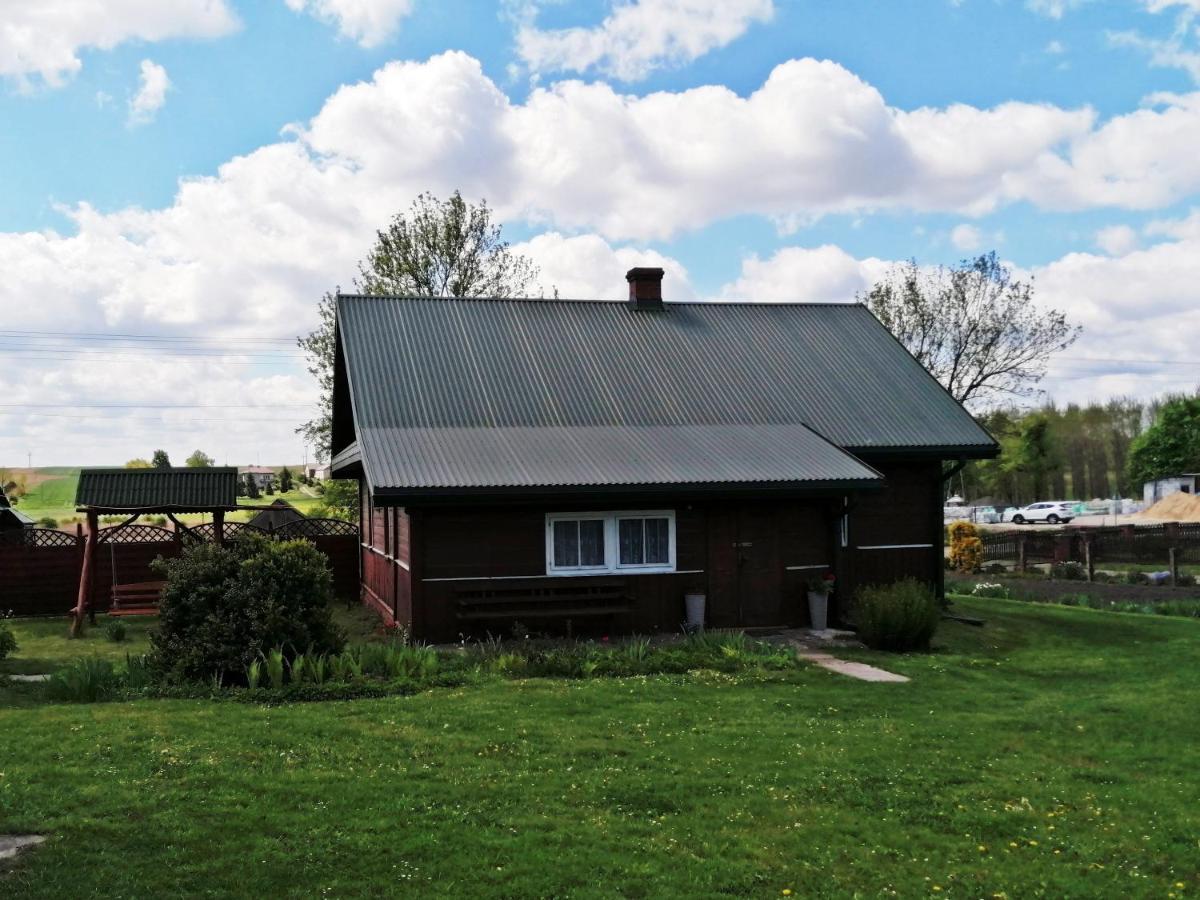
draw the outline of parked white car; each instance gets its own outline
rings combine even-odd
[[[1019,525],[1029,523],[1042,522],[1052,525],[1069,523],[1075,515],[1075,503],[1065,501],[1045,501],[1031,504],[1021,508],[1010,509],[1005,512],[1004,521]]]

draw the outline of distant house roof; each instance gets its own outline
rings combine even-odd
[[[764,483],[808,485],[880,482],[879,474],[854,457],[864,451],[902,451],[934,457],[995,455],[995,442],[863,306],[856,304],[667,303],[661,311],[638,310],[625,303],[604,301],[437,299],[342,296],[338,300],[334,422],[335,475],[360,463],[374,492],[477,488]]]
[[[267,474],[272,475],[276,474],[274,468],[263,466],[248,466],[246,467],[239,467],[237,470],[238,474]]]
[[[121,510],[148,509],[184,512],[236,507],[237,469],[230,467],[206,468],[159,468],[137,469],[111,468],[86,468],[81,470],[76,496],[76,506]]]
[[[267,530],[278,528],[285,524],[305,518],[305,516],[289,503],[281,499],[276,499],[271,505],[271,509],[259,511],[249,520],[249,524]]]

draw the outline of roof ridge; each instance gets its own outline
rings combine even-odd
[[[338,293],[335,299],[400,300],[430,302],[437,301],[472,302],[512,302],[552,304],[556,303],[604,305],[626,307],[629,301],[622,299],[543,297],[435,297],[415,295],[388,294]],[[867,308],[858,300],[842,301],[812,301],[794,300],[784,301],[762,300],[727,300],[717,299],[675,300],[663,299],[664,306],[697,306],[701,307],[748,306],[767,308],[785,307],[814,307]]]

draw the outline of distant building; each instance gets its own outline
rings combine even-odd
[[[327,480],[331,477],[330,473],[331,469],[330,465],[313,465],[306,469],[307,476],[312,480],[317,481],[322,481]]]
[[[1164,498],[1176,493],[1185,493],[1195,495],[1200,481],[1200,473],[1184,473],[1179,475],[1163,478],[1145,483],[1143,488],[1144,500],[1147,504],[1153,504]]]
[[[252,477],[257,486],[260,490],[265,490],[269,483],[277,479],[277,474],[273,468],[261,466],[238,467],[238,474],[242,481]]]
[[[277,498],[268,510],[262,510],[249,520],[249,524],[268,531],[272,531],[292,522],[306,518],[295,507],[283,500]]]

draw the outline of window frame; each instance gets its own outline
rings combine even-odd
[[[650,510],[584,511],[546,513],[545,518],[545,546],[546,574],[550,576],[565,577],[623,574],[661,574],[672,573],[677,570],[677,535],[675,510]],[[604,565],[600,567],[594,566],[560,567],[554,565],[554,523],[561,521],[578,521],[583,520],[603,520]],[[666,519],[668,524],[668,559],[666,563],[621,564],[619,557],[619,521],[632,519]]]

